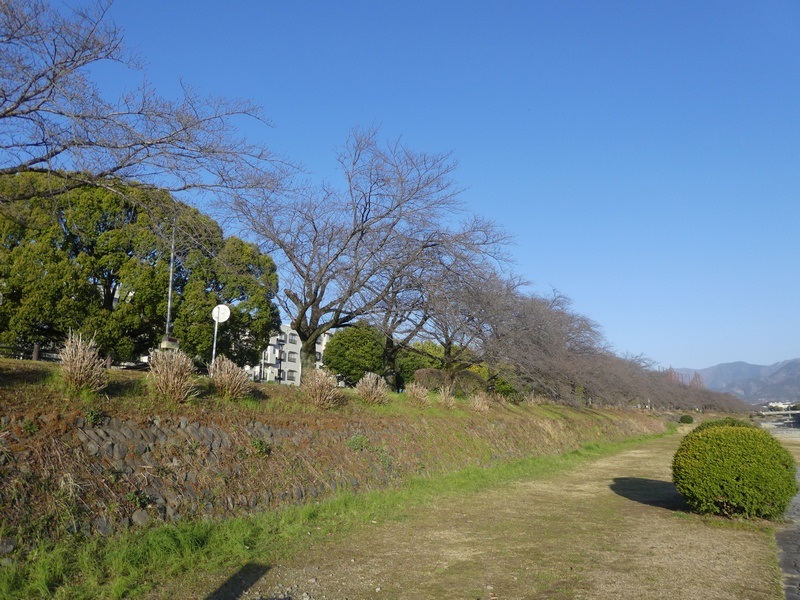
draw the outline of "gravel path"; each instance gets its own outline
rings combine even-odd
[[[445,499],[410,513],[404,520],[373,524],[340,542],[320,544],[292,562],[250,572],[245,585],[235,576],[211,593],[200,596],[206,600],[237,598],[252,600],[313,600],[427,598],[502,600],[534,598],[611,600],[653,598],[774,600],[783,597],[776,562],[772,529],[686,515],[682,501],[670,481],[670,462],[679,438],[673,435],[580,467],[549,480],[522,482],[466,497]]]

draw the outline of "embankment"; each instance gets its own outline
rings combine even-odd
[[[665,432],[666,420],[643,412],[525,405],[493,407],[489,413],[455,411],[400,417],[344,417],[333,412],[307,416],[260,416],[259,420],[222,414],[202,417],[117,416],[86,413],[7,414],[0,416],[0,506],[3,519],[1,553],[12,553],[27,537],[59,537],[67,534],[108,535],[116,530],[184,519],[215,518],[269,509],[280,505],[307,502],[342,489],[359,490],[384,487],[408,477],[451,471],[470,466],[567,451],[588,443]]]

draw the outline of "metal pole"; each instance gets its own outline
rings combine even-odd
[[[171,245],[170,265],[169,274],[168,299],[166,322],[166,337],[169,337],[171,325],[171,310],[173,290],[174,267],[175,249],[175,226],[176,222],[174,218],[173,223]]]
[[[213,375],[213,367],[215,359],[216,347],[217,337],[217,333],[219,322],[215,319],[214,335],[213,339],[212,354],[212,360],[211,365],[209,369],[209,376]]]

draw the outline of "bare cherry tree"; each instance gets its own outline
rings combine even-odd
[[[236,195],[255,188],[278,191],[291,167],[261,145],[253,144],[237,134],[233,121],[243,116],[266,122],[259,107],[250,102],[201,96],[186,85],[181,98],[173,100],[158,96],[146,81],[119,98],[111,101],[92,78],[91,69],[101,63],[116,63],[126,68],[139,69],[138,59],[124,48],[122,31],[108,18],[109,0],[99,0],[83,8],[57,10],[43,0],[0,0],[0,175],[46,173],[49,177],[44,187],[41,180],[19,177],[4,187],[0,203],[51,194],[88,184],[103,186],[124,194],[120,185],[153,185],[174,193],[202,190],[225,196]]]
[[[493,312],[487,320],[488,328],[484,341],[486,360],[502,369],[506,375],[516,381],[518,387],[535,390],[553,398],[562,398],[570,395],[576,385],[580,385],[586,368],[593,364],[590,359],[604,351],[604,341],[598,326],[586,317],[572,310],[568,298],[556,291],[549,297],[533,294],[525,294],[518,290],[506,288],[503,293],[497,294],[491,304]]]
[[[251,196],[238,198],[232,207],[248,232],[262,241],[265,250],[277,256],[283,289],[282,307],[302,341],[302,361],[304,370],[313,365],[315,344],[320,336],[331,329],[348,325],[380,311],[394,310],[398,302],[415,303],[415,287],[432,253],[455,254],[452,249],[459,248],[459,254],[475,257],[501,252],[505,237],[489,220],[472,217],[456,222],[463,214],[457,188],[451,178],[455,165],[449,154],[430,154],[413,151],[399,142],[384,144],[378,142],[376,129],[353,131],[337,156],[344,183],[339,189],[326,184],[318,188],[310,187],[285,196],[279,208],[273,204],[271,193],[260,199]]]

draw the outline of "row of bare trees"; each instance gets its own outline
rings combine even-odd
[[[90,184],[128,197],[136,187],[157,187],[190,201],[218,208],[218,217],[273,256],[278,264],[282,292],[276,299],[302,341],[303,367],[312,366],[316,342],[324,332],[366,321],[386,334],[385,371],[390,379],[399,348],[421,347],[413,342],[434,341],[441,367],[451,376],[478,363],[487,367],[490,380],[502,378],[516,388],[564,400],[628,404],[696,405],[708,401],[700,397],[688,399],[682,386],[665,387],[664,378],[642,361],[614,356],[595,323],[572,310],[568,298],[556,293],[549,297],[526,292],[525,282],[511,273],[508,258],[509,236],[492,221],[466,211],[453,178],[456,164],[451,155],[417,152],[399,141],[382,142],[376,129],[354,129],[336,156],[341,177],[339,182],[312,182],[291,162],[239,134],[234,124],[243,117],[265,123],[260,107],[250,102],[200,96],[187,86],[177,100],[159,97],[146,81],[112,101],[91,77],[92,67],[104,61],[139,70],[139,59],[125,49],[121,30],[108,19],[109,0],[98,0],[84,8],[58,11],[43,0],[0,0],[0,176],[18,176],[1,190],[0,209],[42,193],[42,187],[31,189],[29,173],[45,173],[50,183],[45,187],[52,195]]]

